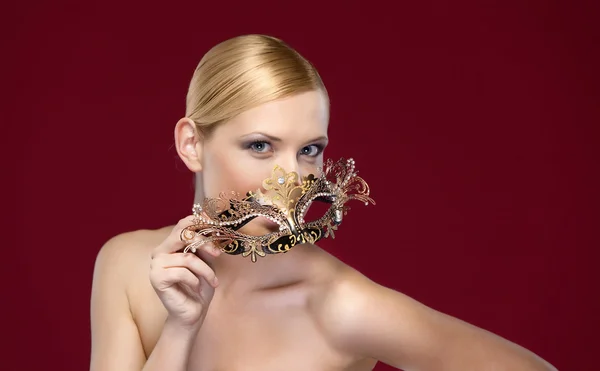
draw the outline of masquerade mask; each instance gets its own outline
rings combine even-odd
[[[196,252],[197,247],[207,242],[215,242],[225,253],[234,255],[240,254],[244,257],[250,256],[252,262],[256,262],[258,256],[263,257],[267,254],[285,253],[297,245],[315,242],[323,238],[334,237],[334,232],[350,208],[345,204],[350,200],[359,200],[367,205],[374,202],[369,196],[369,187],[363,179],[356,174],[354,160],[342,158],[334,164],[332,160],[327,160],[318,177],[312,174],[300,179],[296,172],[288,172],[276,165],[270,177],[264,180],[261,189],[247,193],[244,198],[233,192],[220,194],[219,198],[206,198],[202,204],[194,204],[193,211],[195,217],[192,225],[183,229],[180,238],[186,245],[184,252]],[[256,217],[264,217],[278,224],[280,230],[260,236],[253,236],[239,232],[239,229]],[[304,221],[309,208],[313,202],[322,202],[330,205],[322,217],[313,221]],[[199,236],[205,237],[199,240],[193,240]]]

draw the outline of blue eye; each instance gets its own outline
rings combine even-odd
[[[269,143],[264,141],[255,141],[251,143],[250,142],[249,148],[258,153],[265,153],[270,151],[270,147],[271,147]]]
[[[310,145],[301,149],[301,154],[304,155],[311,157],[315,157],[322,153],[323,149],[324,148],[318,145]]]

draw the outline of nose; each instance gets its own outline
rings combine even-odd
[[[278,165],[285,170],[286,173],[294,172],[298,174],[298,181],[300,182],[302,176],[304,176],[302,169],[299,163],[296,154],[292,155],[286,155],[279,158]]]

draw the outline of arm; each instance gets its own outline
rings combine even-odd
[[[142,371],[166,370],[175,371],[186,371],[192,347],[201,324],[196,327],[186,330],[177,325],[172,323],[167,319],[160,337],[146,364]]]
[[[92,332],[91,371],[112,371],[116,370],[131,371],[171,370],[175,371],[186,370],[190,351],[200,325],[186,329],[171,323],[168,318],[159,339],[148,361],[144,352],[137,327],[132,317],[126,292],[126,282],[129,282],[130,267],[141,258],[135,253],[138,242],[128,233],[113,238],[104,245],[97,256],[94,272],[91,300],[91,328]]]
[[[379,285],[361,276],[357,276],[340,283],[324,301],[322,322],[336,345],[344,351],[362,358],[374,358],[392,366],[406,370],[438,370],[543,371],[556,371],[554,367],[528,350],[489,332],[434,310],[402,294]]]

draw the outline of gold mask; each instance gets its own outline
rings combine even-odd
[[[359,200],[367,205],[376,203],[369,197],[370,189],[366,182],[356,174],[354,159],[342,159],[334,163],[331,159],[327,161],[317,177],[311,174],[301,179],[296,172],[288,172],[276,165],[271,176],[263,181],[262,189],[247,193],[245,198],[234,192],[220,194],[219,198],[206,198],[202,204],[195,204],[193,208],[194,220],[193,224],[183,229],[180,238],[186,245],[184,252],[196,252],[197,247],[208,242],[214,242],[227,254],[240,254],[244,257],[250,256],[252,262],[256,262],[258,256],[263,257],[267,254],[285,253],[297,245],[315,242],[323,238],[334,237],[334,233],[349,209],[345,204],[350,200]],[[240,228],[256,217],[264,217],[278,224],[278,231],[259,236],[253,236],[238,232]],[[309,206],[314,202],[323,202],[330,205],[324,215],[315,221],[304,221]],[[204,238],[195,239],[200,236]]]

